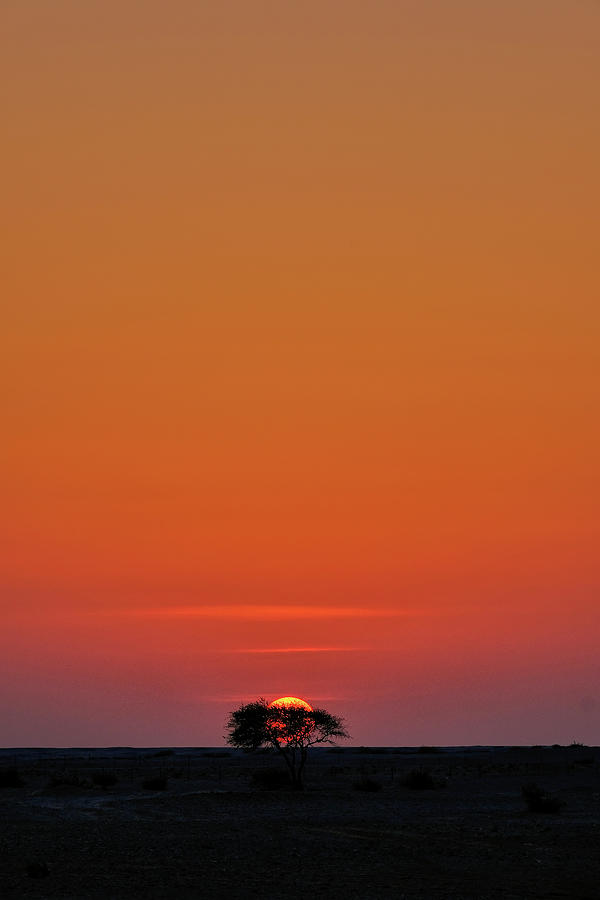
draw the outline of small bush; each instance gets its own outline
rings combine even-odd
[[[95,785],[105,788],[112,786],[118,782],[117,775],[113,772],[99,771],[101,772],[95,772],[92,776],[92,780]]]
[[[52,776],[48,784],[50,788],[62,787],[87,788],[91,787],[91,781],[70,770],[62,770]]]
[[[286,770],[278,767],[269,767],[255,770],[252,774],[252,782],[262,790],[277,790],[287,788],[291,785],[289,774]]]
[[[168,786],[168,781],[167,777],[163,775],[156,776],[145,778],[142,782],[142,786],[144,789],[157,791],[166,790]]]
[[[0,788],[4,788],[23,787],[24,782],[16,768],[11,767],[9,768],[0,769]]]
[[[445,780],[434,776],[427,770],[421,768],[417,768],[410,771],[399,780],[403,786],[414,790],[426,790],[439,788],[445,786]]]
[[[572,765],[575,768],[582,766],[586,767],[593,766],[596,761],[595,757],[592,755],[584,755],[586,756],[581,756],[573,760]]]
[[[27,864],[26,870],[29,877],[36,879],[47,877],[50,873],[49,867],[45,861],[32,861]]]
[[[379,792],[382,788],[381,782],[365,774],[364,773],[361,777],[353,782],[353,789],[368,792]]]
[[[529,811],[543,813],[555,813],[560,811],[565,806],[564,802],[555,796],[551,795],[544,791],[535,783],[530,783],[522,786],[521,792]]]
[[[383,755],[388,753],[388,748],[379,746],[375,747],[365,746],[360,746],[355,752],[362,754],[377,755]]]

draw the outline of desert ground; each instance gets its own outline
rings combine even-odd
[[[249,897],[406,898],[477,898],[481,900],[515,900],[519,898],[598,898],[600,894],[600,750],[579,745],[562,746],[527,748],[331,748],[312,751],[303,792],[292,792],[279,782],[277,757],[267,752],[252,754],[227,749],[195,748],[44,750],[0,750],[0,895],[4,898],[245,898]]]

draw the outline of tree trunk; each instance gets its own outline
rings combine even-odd
[[[295,786],[295,790],[303,790],[303,782],[302,780],[303,772],[306,762],[307,756],[307,752],[306,748],[302,747],[300,757],[300,761],[297,768],[296,776],[297,786]]]
[[[299,771],[295,771],[293,776],[292,783],[292,789],[295,791],[299,791],[303,790],[303,784],[301,774]]]
[[[298,774],[296,768],[295,752],[292,756],[285,748],[278,744],[277,747],[278,751],[283,758],[289,773],[291,785],[293,790],[302,789],[296,786],[297,784]]]

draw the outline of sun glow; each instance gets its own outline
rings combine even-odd
[[[312,713],[313,709],[307,701],[293,696],[284,696],[272,701],[268,707],[272,709],[281,709],[283,712],[272,717],[271,726],[273,736],[280,745],[295,744],[300,737],[311,730],[312,724],[312,716],[300,715],[290,711],[298,710],[307,713]]]
[[[305,700],[291,696],[285,696],[272,701],[269,705],[269,707],[291,708],[301,708],[306,710],[312,712],[312,707]]]

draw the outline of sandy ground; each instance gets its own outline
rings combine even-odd
[[[423,752],[387,748],[313,752],[303,793],[262,789],[253,776],[278,764],[273,756],[197,749],[159,750],[1,751],[0,770],[16,766],[24,784],[0,788],[0,895],[4,898],[244,898],[248,897],[409,898],[494,898],[559,898],[599,900],[600,894],[600,751],[594,748],[554,747]],[[521,794],[522,785],[533,782],[564,804],[555,812],[530,812]],[[418,767],[440,780],[433,789],[411,789],[402,783],[406,775]],[[143,786],[144,780],[162,776],[168,779],[165,791]],[[103,773],[118,780],[105,788],[93,782]],[[366,781],[374,790],[358,789]]]

